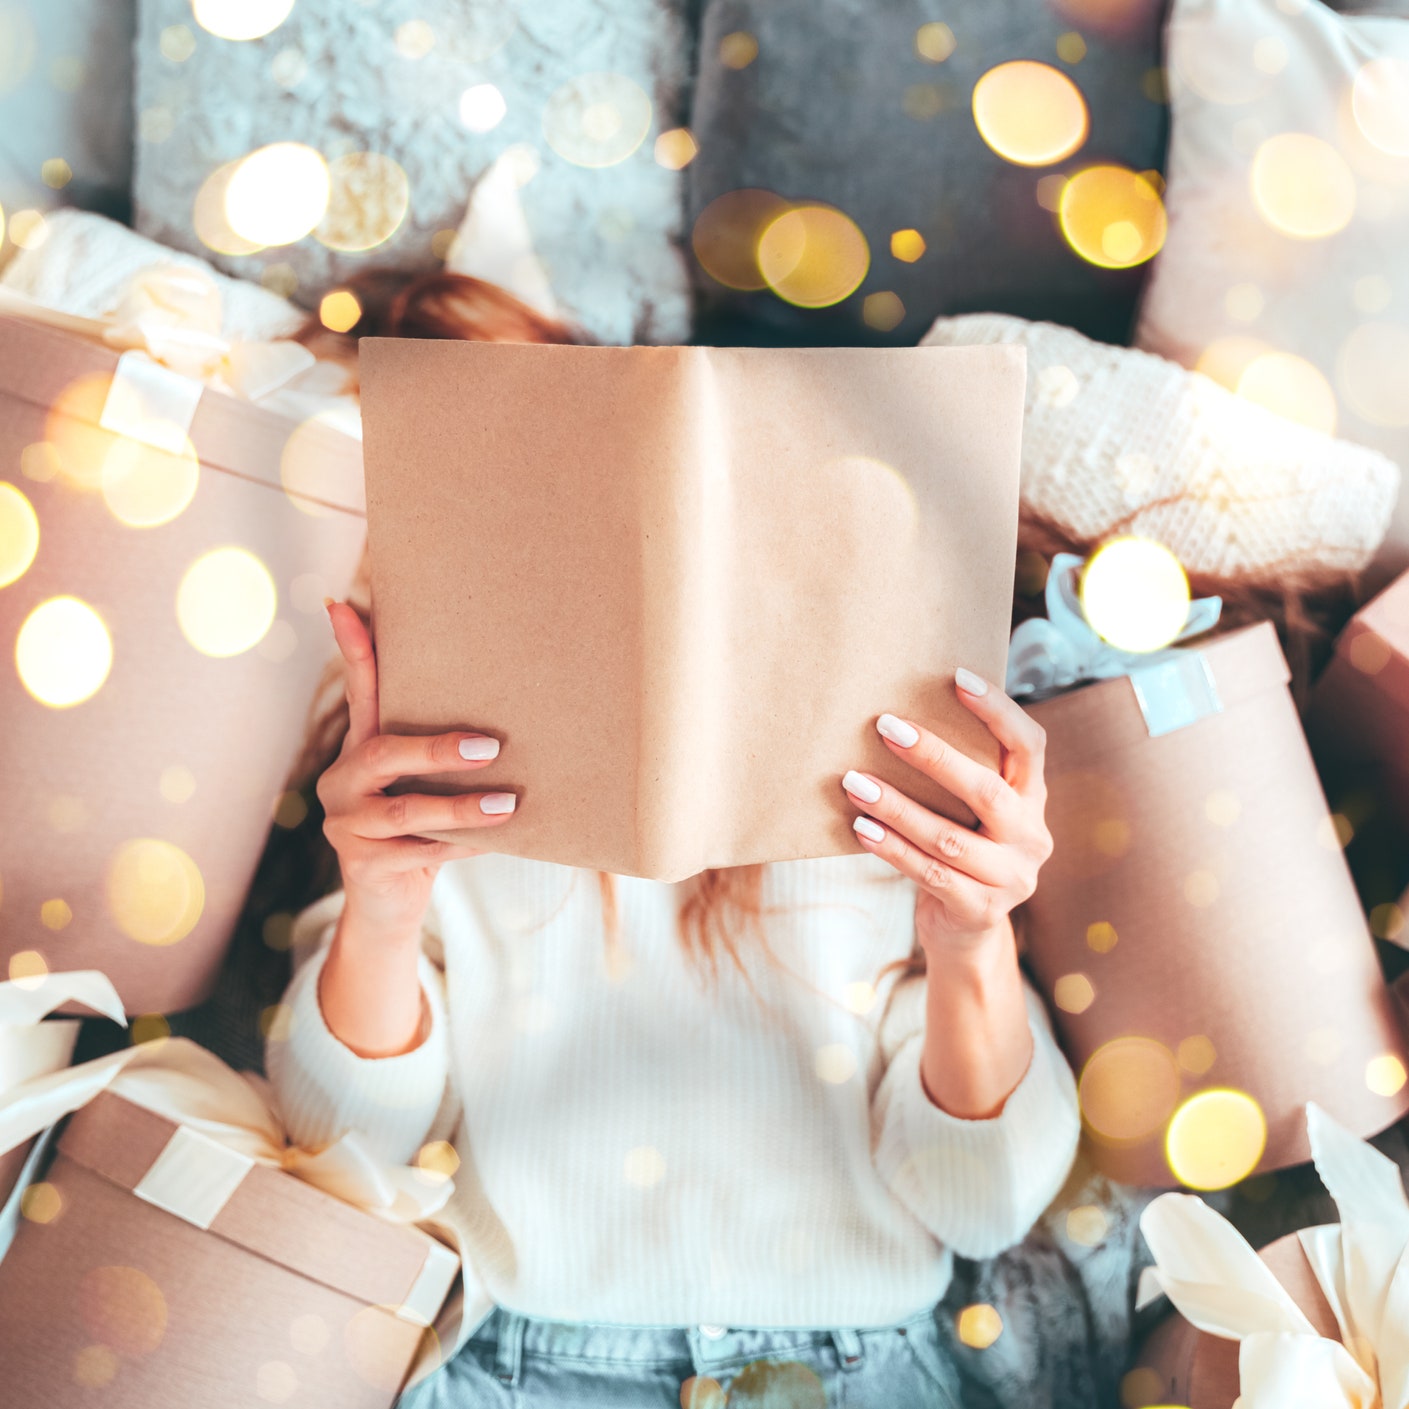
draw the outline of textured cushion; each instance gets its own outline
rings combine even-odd
[[[134,200],[139,231],[174,247],[208,255],[193,228],[193,203],[210,173],[266,144],[292,140],[317,148],[328,160],[369,151],[398,162],[409,185],[409,211],[391,236],[364,253],[327,247],[317,232],[347,246],[349,222],[378,235],[383,212],[397,204],[396,178],[373,188],[359,214],[352,199],[341,207],[340,230],[328,226],[287,246],[210,257],[226,272],[264,279],[309,307],[339,278],[370,262],[414,269],[439,267],[445,241],[459,224],[475,181],[503,151],[514,147],[532,241],[564,312],[604,341],[682,341],[689,333],[687,280],[678,244],[682,177],[653,160],[654,137],[679,123],[689,50],[677,4],[643,0],[549,0],[517,7],[481,0],[300,0],[284,23],[263,38],[244,42],[217,38],[194,24],[188,0],[141,0],[137,42],[138,136]],[[608,166],[577,164],[621,157]]]
[[[858,223],[871,249],[870,273],[856,293],[831,309],[793,308],[768,292],[735,293],[696,267],[700,334],[712,340],[914,343],[937,316],[970,311],[996,311],[1069,324],[1095,336],[1126,342],[1144,269],[1102,270],[1074,255],[1036,196],[1039,178],[1109,159],[1141,171],[1162,164],[1167,114],[1149,70],[1158,68],[1161,0],[1132,0],[1118,7],[1075,0],[1065,6],[1025,0],[971,0],[958,6],[930,0],[705,0],[692,124],[701,151],[687,171],[690,222],[723,193],[736,188],[766,188],[789,200],[818,200],[838,207]],[[970,108],[975,82],[991,67],[1014,58],[1039,60],[1063,71],[1081,88],[1090,110],[1091,137],[1071,160],[1041,168],[1014,165],[997,156],[980,137]],[[879,290],[898,294],[906,315],[889,333],[868,327],[862,318],[864,297]],[[947,22],[956,43],[942,62],[925,61],[916,50],[919,26]],[[904,228],[919,231],[927,251],[912,263],[891,255],[891,234]],[[1127,28],[1109,35],[1073,16],[1098,9],[1128,16]],[[1058,37],[1080,30],[1086,52],[1075,64],[1058,59]],[[739,69],[738,39],[720,46],[731,35],[753,36],[758,56]]]
[[[1409,466],[1409,0],[1379,6],[1397,17],[1339,17],[1316,0],[1176,0],[1169,31],[1173,127],[1167,200],[1170,228],[1139,322],[1138,344],[1260,395],[1295,416],[1335,428],[1336,434],[1379,448],[1402,466]],[[1409,496],[1403,497],[1391,533],[1396,563],[1409,562]],[[1357,74],[1371,61],[1379,61],[1380,99],[1362,85],[1359,102],[1352,96]]]
[[[1096,539],[1117,527],[1164,541],[1189,570],[1267,580],[1289,571],[1354,570],[1365,565],[1383,538],[1400,479],[1397,467],[1372,450],[1315,432],[1229,392],[1210,379],[1150,354],[1096,343],[1068,329],[1006,317],[977,315],[938,321],[924,343],[1022,343],[1029,353],[1021,487],[1023,505],[1054,520],[1082,540]]]
[[[124,219],[128,215],[132,152],[132,69],[129,57],[137,0],[22,0],[0,6],[0,205],[8,217],[23,209],[48,209],[69,203]],[[43,163],[57,159],[67,164],[72,177],[61,184],[45,184]],[[60,182],[63,173],[50,169],[50,181]]]

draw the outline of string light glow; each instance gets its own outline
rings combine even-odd
[[[182,436],[185,443],[181,454],[168,454],[136,439],[118,437],[113,440],[103,460],[101,487],[104,500],[115,518],[130,527],[145,528],[167,523],[181,514],[193,500],[199,482],[200,468],[199,459],[189,440]]]
[[[1159,192],[1150,178],[1120,166],[1102,165],[1088,168],[1071,177],[1063,186],[1058,205],[1058,221],[1063,234],[1073,251],[1090,263],[1105,268],[1129,268],[1149,260],[1162,248],[1167,232],[1167,218]]]
[[[38,701],[53,708],[67,708],[86,701],[100,689],[108,677],[113,659],[113,648],[108,629],[94,608],[74,596],[54,596],[33,609],[20,629],[15,648],[16,665],[23,686]]]
[[[340,156],[327,167],[329,186],[326,209],[314,230],[315,238],[328,248],[342,252],[362,253],[388,241],[401,225],[410,206],[410,185],[405,172],[396,161],[379,153],[363,151]]]
[[[1173,1054],[1158,1041],[1128,1035],[1103,1044],[1086,1062],[1079,1079],[1079,1094],[1082,1116],[1093,1133],[1112,1143],[1128,1143],[1147,1138],[1160,1129],[1178,1102],[1181,1078]]]
[[[248,41],[261,38],[280,26],[292,11],[294,0],[192,0],[192,10],[195,21],[214,36],[235,41]]]
[[[1272,228],[1291,238],[1307,240],[1325,238],[1346,227],[1355,211],[1356,189],[1353,175],[1341,154],[1326,141],[1306,133],[1282,133],[1264,141],[1257,149],[1250,171],[1251,196],[1258,211]]]
[[[139,838],[125,842],[115,850],[108,869],[106,884],[109,910],[119,929],[128,937],[148,946],[165,947],[181,941],[193,930],[203,912],[205,897],[203,878],[195,862],[180,847],[158,838]]]
[[[554,92],[545,106],[542,123],[545,140],[558,155],[577,166],[599,169],[620,163],[636,151],[648,132],[652,118],[652,103],[642,87],[620,74],[597,72],[578,76]]]
[[[758,248],[760,237],[769,224],[789,208],[787,201],[769,190],[759,188],[742,188],[721,194],[705,207],[696,220],[692,235],[692,247],[698,261],[707,274],[725,287],[741,291],[755,291],[766,287],[766,280],[759,267]]]
[[[1081,148],[1090,130],[1086,103],[1080,91],[1069,77],[1049,65],[1023,59],[1001,64],[985,73],[975,86],[972,99],[973,115],[980,135],[991,149],[1008,161],[1024,166],[1042,166],[1061,161]]]
[[[1290,353],[1270,351],[1255,356],[1239,375],[1235,388],[1237,394],[1287,418],[1327,434],[1333,434],[1337,421],[1337,406],[1335,394],[1326,378],[1309,362]]]
[[[1126,536],[1104,545],[1088,562],[1082,574],[1079,595],[1088,624],[1105,640],[1122,650],[1145,653],[1161,649],[1174,640],[1186,623],[1190,602],[1190,588],[1183,567],[1169,549],[1154,540]]]

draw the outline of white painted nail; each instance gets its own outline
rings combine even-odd
[[[842,784],[847,791],[867,803],[872,803],[880,799],[881,793],[880,787],[864,775],[854,770],[850,770],[843,776]]]
[[[885,836],[885,829],[870,818],[859,814],[853,821],[853,828],[859,834],[875,842],[883,840]]]
[[[955,678],[958,688],[971,695],[980,697],[986,695],[988,691],[988,684],[984,679],[973,672],[961,667],[955,671]]]
[[[481,736],[461,739],[458,747],[460,756],[468,761],[483,761],[495,758],[499,754],[500,745],[497,739]]]
[[[876,728],[881,735],[902,747],[912,747],[918,740],[919,734],[910,724],[888,713],[884,713],[879,717]]]
[[[480,800],[481,811],[486,814],[499,815],[513,812],[516,804],[516,796],[511,793],[494,792],[483,794]]]

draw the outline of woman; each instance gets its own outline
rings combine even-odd
[[[344,886],[300,915],[294,940],[308,955],[289,988],[287,1036],[269,1044],[268,1066],[294,1139],[315,1144],[357,1128],[384,1157],[404,1163],[440,1136],[426,1159],[453,1165],[470,1272],[497,1306],[449,1364],[402,1398],[408,1409],[490,1405],[541,1406],[766,1406],[910,1409],[959,1405],[956,1372],[943,1353],[931,1312],[949,1282],[952,1254],[987,1258],[1022,1238],[1068,1174],[1079,1129],[1074,1082],[1020,973],[1010,912],[1031,894],[1051,844],[1044,822],[1042,731],[995,686],[961,669],[953,688],[1002,745],[999,771],[975,763],[913,723],[882,714],[875,726],[892,754],[969,803],[982,825],[971,832],[940,818],[896,788],[853,770],[837,781],[855,811],[856,855],[710,872],[677,886],[496,855],[493,831],[514,824],[514,794],[474,791],[474,772],[500,751],[492,729],[413,738],[379,734],[375,648],[359,612],[341,601],[328,611],[344,662],[349,721],[340,752],[317,785]],[[465,772],[463,796],[385,795],[396,778],[452,768]],[[481,828],[483,843],[459,848],[413,835],[454,826]]]

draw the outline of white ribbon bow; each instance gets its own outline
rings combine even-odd
[[[1146,653],[1128,652],[1108,643],[1087,623],[1079,596],[1079,579],[1085,561],[1075,554],[1055,554],[1050,566],[1045,591],[1046,618],[1033,618],[1019,624],[1011,635],[1005,691],[1014,698],[1040,699],[1080,683],[1124,676],[1138,668],[1170,659],[1178,654],[1170,648]],[[1217,596],[1192,600],[1184,626],[1175,639],[1176,644],[1211,630],[1220,618],[1222,602]]]
[[[1409,1409],[1409,1204],[1397,1166],[1371,1146],[1351,1135],[1314,1104],[1307,1104],[1308,1131],[1315,1165],[1341,1216],[1341,1224],[1302,1231],[1298,1238],[1340,1330],[1339,1341],[1320,1336],[1284,1288],[1234,1227],[1195,1196],[1168,1193],[1154,1200],[1141,1215],[1141,1227],[1156,1262],[1141,1276],[1140,1306],[1163,1291],[1189,1322],[1203,1332],[1240,1341],[1240,1409]]]

